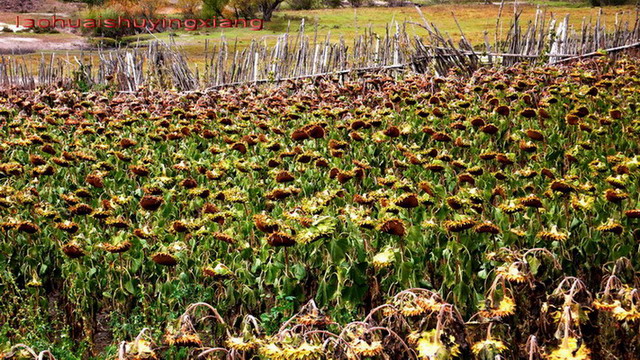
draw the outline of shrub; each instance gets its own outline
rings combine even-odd
[[[590,4],[593,6],[614,6],[623,5],[629,3],[631,3],[627,0],[590,0]]]
[[[99,47],[107,48],[116,47],[119,43],[119,41],[115,39],[106,37],[94,37],[89,40],[89,42],[92,46]]]
[[[123,26],[109,27],[99,26],[101,27],[89,28],[82,27],[83,34],[94,37],[118,39],[128,35],[134,34],[136,29],[132,26],[131,27]],[[125,13],[109,7],[92,7],[84,12],[81,17],[84,19],[93,19],[97,21],[106,19],[131,18],[131,14]]]
[[[342,1],[340,0],[323,0],[323,4],[328,7],[332,8],[336,8],[341,7],[342,3]]]
[[[287,2],[292,9],[295,10],[308,10],[314,8],[316,4],[314,0],[288,0]]]

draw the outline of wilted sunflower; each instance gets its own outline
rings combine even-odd
[[[221,279],[227,278],[233,276],[233,272],[230,268],[225,265],[221,263],[217,263],[215,267],[209,266],[204,266],[202,269],[203,275],[214,278]]]
[[[438,329],[432,329],[432,330],[420,333],[415,332],[411,333],[408,337],[409,342],[415,347],[421,360],[446,360],[456,358],[460,356],[460,346],[455,341],[455,337],[448,335],[448,341],[453,345],[448,345],[444,344],[442,339],[443,335]]]
[[[151,257],[154,262],[160,265],[170,266],[174,266],[177,265],[177,258],[173,255],[167,252],[156,252],[158,253],[154,253]]]
[[[621,307],[621,304],[619,300],[611,300],[599,299],[595,299],[592,303],[593,307],[601,311],[610,312],[612,312],[617,308]]]
[[[127,251],[131,248],[132,244],[130,241],[126,240],[114,244],[108,243],[104,243],[103,246],[105,250],[111,253],[122,253]]]
[[[155,360],[159,358],[152,347],[152,344],[148,341],[144,339],[137,339],[137,340],[125,343],[125,350],[126,358],[132,360]]]
[[[182,329],[178,334],[172,335],[167,335],[166,340],[167,344],[180,347],[202,347],[202,341],[199,336],[195,331]]]
[[[512,214],[523,211],[524,210],[524,206],[520,203],[519,203],[515,200],[510,200],[506,203],[500,204],[499,207],[501,210],[507,214]]]
[[[70,221],[65,221],[63,222],[57,223],[56,222],[55,227],[70,234],[74,234],[75,233],[79,230],[79,226],[75,223]]]
[[[614,203],[620,203],[624,200],[629,198],[629,194],[613,189],[607,189],[605,192],[605,197],[607,201]]]
[[[506,350],[507,350],[507,346],[501,341],[489,338],[484,340],[476,343],[472,346],[472,352],[477,356],[481,356],[486,359],[493,359]]]
[[[514,299],[509,296],[505,295],[499,302],[497,306],[487,307],[479,312],[483,317],[490,318],[498,318],[510,316],[515,313],[516,305]]]
[[[590,350],[582,342],[579,344],[577,339],[573,337],[567,337],[562,339],[562,341],[559,347],[545,357],[549,360],[590,360]]]
[[[150,211],[154,211],[158,209],[162,205],[164,201],[162,197],[158,196],[150,195],[146,195],[141,198],[141,199],[139,203],[141,207],[145,210]]]
[[[500,228],[491,222],[482,222],[484,223],[480,223],[474,227],[474,231],[477,233],[482,233],[499,234],[500,232]]]
[[[607,222],[597,227],[596,230],[601,232],[605,232],[612,233],[618,235],[622,234],[623,230],[624,232],[624,227],[613,219],[609,219]]]
[[[380,231],[393,235],[403,237],[406,233],[406,228],[404,223],[401,219],[395,218],[388,218],[390,219],[385,219],[378,223],[377,228]]]
[[[584,195],[580,194],[581,195],[573,195],[571,199],[571,204],[574,209],[579,210],[587,211],[592,209],[595,199],[593,196]]]
[[[297,323],[308,326],[317,326],[322,327],[328,325],[332,323],[331,319],[326,315],[321,313],[318,309],[314,308],[305,313],[296,317]]]
[[[29,234],[34,234],[40,231],[40,227],[34,223],[27,221],[19,221],[21,222],[12,223],[12,226],[9,228],[14,228],[21,232],[23,232]]]
[[[569,237],[569,233],[567,232],[562,232],[558,230],[556,225],[553,225],[551,230],[549,231],[542,231],[538,232],[536,236],[542,239],[549,241],[566,241]]]
[[[629,210],[625,211],[625,216],[631,219],[636,219],[640,218],[640,209],[631,209],[633,210]]]
[[[376,270],[379,270],[391,266],[395,260],[395,255],[396,249],[391,247],[387,247],[382,251],[373,256],[371,263]]]
[[[282,246],[292,246],[296,244],[295,238],[293,236],[281,231],[275,231],[268,234],[267,241],[269,245],[277,247]]]
[[[228,348],[239,351],[248,351],[256,349],[260,344],[259,339],[252,338],[248,340],[241,336],[236,337],[231,335],[225,342],[225,344]]]
[[[73,214],[74,215],[91,215],[93,211],[93,208],[87,204],[81,203],[74,205],[69,208],[69,212]]]
[[[85,255],[85,252],[80,243],[75,240],[72,240],[62,245],[62,250],[65,254],[71,258],[77,258],[81,257]]]
[[[521,269],[522,265],[519,263],[512,263],[507,266],[501,266],[496,269],[496,273],[501,276],[508,281],[519,283],[524,283],[527,279],[527,275]]]
[[[254,215],[253,220],[254,218],[254,223],[259,230],[266,233],[272,233],[278,230],[279,226],[277,222],[272,218],[268,215],[264,213]]]
[[[447,231],[452,232],[461,232],[465,230],[473,228],[477,222],[475,220],[468,218],[457,220],[448,220],[443,222],[443,226]]]
[[[362,339],[357,339],[351,341],[348,351],[348,358],[371,357],[377,356],[383,353],[384,349],[381,341],[376,341],[368,342]]]

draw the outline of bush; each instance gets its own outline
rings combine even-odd
[[[316,4],[314,0],[288,0],[287,2],[291,8],[291,9],[296,10],[308,10],[314,8]]]
[[[331,8],[337,8],[342,6],[342,4],[341,0],[323,0],[323,4],[328,7]]]
[[[629,3],[631,3],[627,0],[590,0],[590,4],[593,6],[614,6],[623,5]]]
[[[116,47],[119,43],[119,41],[115,39],[106,37],[94,37],[89,40],[89,42],[92,46],[104,48],[109,48]]]
[[[118,39],[128,35],[134,34],[136,30],[133,26],[129,27],[125,26],[108,27],[100,26],[101,27],[89,28],[82,27],[83,34],[94,37]],[[97,21],[106,19],[131,18],[131,14],[121,12],[109,7],[92,7],[84,12],[81,17],[84,19],[93,19]]]

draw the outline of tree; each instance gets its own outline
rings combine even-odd
[[[156,14],[158,9],[166,4],[164,0],[139,0],[138,5],[140,9],[140,12],[142,16],[148,19],[153,19]]]
[[[257,0],[257,4],[258,8],[262,13],[262,19],[265,21],[270,21],[273,13],[277,8],[283,1],[284,0]]]
[[[202,10],[203,16],[209,18],[209,17],[218,16],[222,15],[222,11],[230,0],[203,0],[203,5]]]
[[[178,0],[177,5],[180,9],[182,14],[190,16],[195,14],[199,7],[202,2],[202,0]]]

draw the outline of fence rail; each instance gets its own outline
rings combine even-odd
[[[538,7],[534,19],[523,24],[520,11],[515,4],[506,36],[501,34],[502,25],[506,20],[502,15],[505,6],[503,1],[500,8],[492,43],[488,33],[484,33],[484,43],[471,45],[458,23],[461,37],[458,43],[423,17],[420,8],[416,7],[422,22],[390,23],[382,34],[377,34],[369,27],[349,45],[342,37],[336,39],[330,34],[319,38],[317,25],[309,34],[304,19],[295,32],[288,31],[277,37],[274,44],[269,45],[266,40],[254,40],[243,49],[225,39],[214,45],[207,41],[205,45],[205,63],[202,71],[190,65],[188,58],[177,46],[158,41],[151,42],[149,46],[107,51],[98,50],[96,58],[42,55],[38,66],[29,66],[22,56],[0,57],[0,86],[28,89],[46,85],[84,88],[111,87],[121,91],[135,91],[141,87],[171,88],[183,91],[209,89],[251,83],[257,84],[330,75],[357,76],[366,72],[379,71],[412,72],[445,74],[453,68],[463,74],[470,74],[481,66],[509,66],[522,61],[544,61],[550,64],[558,64],[601,54],[603,49],[613,56],[640,46],[639,11],[616,14],[614,23],[607,28],[600,11],[594,21],[585,18],[579,27],[570,26],[568,15],[559,19]],[[410,34],[408,28],[417,26],[426,31],[426,36]]]

